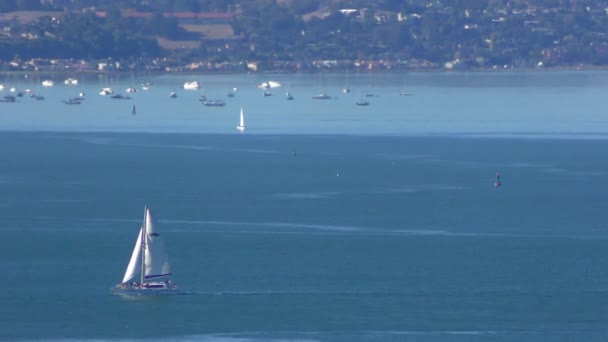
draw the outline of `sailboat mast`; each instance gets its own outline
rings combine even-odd
[[[146,226],[147,206],[145,206],[144,213],[144,218],[142,226],[142,230],[141,239],[142,239],[141,244],[141,276],[140,284],[143,285],[145,277],[145,256],[146,244],[147,228]]]

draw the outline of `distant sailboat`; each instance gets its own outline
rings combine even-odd
[[[348,71],[347,69],[345,72],[345,86],[342,90],[343,93],[346,94],[350,93],[351,92],[349,84]]]
[[[404,87],[404,90],[400,92],[400,95],[403,96],[411,96],[412,94],[412,93],[408,91],[406,87]]]
[[[114,292],[117,294],[135,294],[133,295],[170,293],[176,290],[177,286],[168,279],[171,274],[167,253],[165,251],[164,243],[160,235],[155,228],[155,224],[151,215],[150,210],[146,205],[145,210],[143,223],[139,232],[132,255],[121,283],[117,285]],[[138,276],[139,274],[139,281],[132,281]],[[158,281],[158,279],[167,279],[164,281]]]
[[[240,118],[239,125],[235,127],[240,131],[241,132],[243,132],[245,130],[244,119],[244,115],[243,110],[241,107],[240,114]]]

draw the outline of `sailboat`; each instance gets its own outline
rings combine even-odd
[[[404,90],[400,92],[400,95],[403,96],[411,96],[412,94],[412,93],[408,91],[406,87],[404,87]]]
[[[348,71],[347,69],[345,72],[345,86],[342,90],[343,93],[346,94],[350,93],[351,91],[349,86]]]
[[[160,235],[155,228],[155,223],[153,219],[149,208],[146,206],[144,212],[144,219],[136,241],[133,252],[121,283],[116,286],[115,293],[120,294],[158,294],[175,292],[177,289],[177,285],[168,279],[171,274],[170,267],[167,254],[165,250],[164,243]],[[138,281],[133,279],[139,276]]]
[[[243,132],[245,130],[244,119],[244,115],[242,107],[240,113],[240,118],[239,125],[235,127],[240,131],[241,132]]]

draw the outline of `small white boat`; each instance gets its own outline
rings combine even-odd
[[[205,100],[201,101],[204,106],[215,107],[221,107],[225,106],[225,102],[222,100]]]
[[[331,99],[332,97],[324,93],[320,93],[320,94],[313,96],[312,99],[316,99],[323,100]]]
[[[263,82],[257,87],[264,89],[273,88],[277,88],[282,86],[282,83],[277,81],[274,81],[270,80],[272,81]]]
[[[4,89],[4,85],[2,84],[0,84],[0,91],[3,91]]]
[[[192,81],[190,82],[185,82],[183,86],[184,89],[187,90],[196,90],[200,88],[200,83],[197,81]]]
[[[239,125],[236,126],[237,130],[238,130],[242,133],[245,129],[244,120],[244,115],[242,107],[240,111],[240,116]]]
[[[99,94],[103,96],[105,96],[113,94],[113,90],[110,88],[106,87],[101,90]]]
[[[54,82],[50,80],[45,80],[41,82],[42,86],[46,87],[50,87],[54,86]]]
[[[121,283],[116,286],[113,291],[115,294],[132,295],[143,295],[174,294],[177,290],[177,285],[168,279],[172,275],[164,243],[156,228],[156,223],[153,219],[149,208],[146,206],[144,210],[144,218],[128,265]]]
[[[169,98],[177,98],[177,94],[175,92],[171,92],[169,95]]]
[[[67,85],[78,85],[78,80],[74,78],[68,78],[64,80],[64,84]]]
[[[137,91],[136,88],[132,87],[130,87],[126,89],[126,92],[129,93],[135,93]]]

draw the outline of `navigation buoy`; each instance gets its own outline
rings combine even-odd
[[[501,178],[500,173],[496,173],[496,179],[494,183],[495,188],[496,187],[500,187],[501,185]]]

